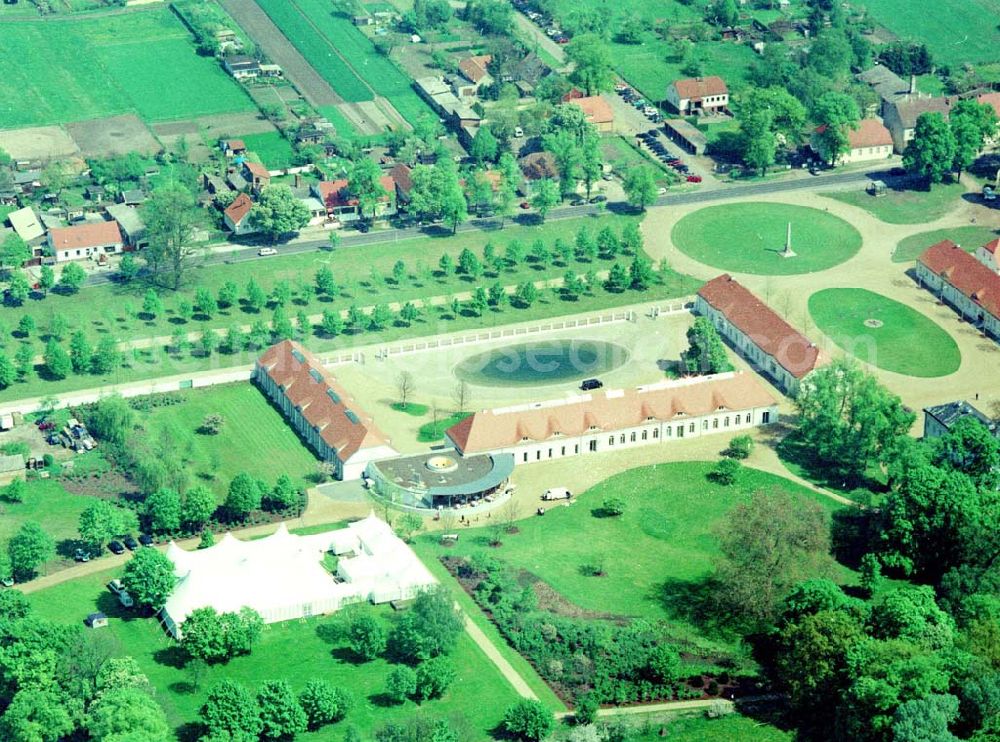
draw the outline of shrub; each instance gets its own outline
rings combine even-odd
[[[417,689],[417,675],[415,671],[406,666],[399,666],[391,670],[386,680],[385,694],[396,703],[402,704],[409,696],[414,695]]]
[[[544,705],[537,701],[523,700],[516,703],[505,711],[503,719],[504,730],[518,739],[536,741],[543,740],[551,733],[554,723],[554,718],[552,714]]]
[[[741,471],[742,467],[736,459],[728,458],[724,458],[718,462],[708,476],[716,483],[723,486],[730,486],[735,483]]]
[[[617,517],[624,514],[626,507],[625,503],[622,499],[614,497],[604,499],[602,506],[602,510],[605,515],[611,517]]]
[[[710,680],[707,686],[706,691],[708,695],[715,696],[719,694],[720,687],[717,681],[713,679],[714,680]]]
[[[731,439],[727,447],[723,453],[724,456],[734,459],[743,460],[749,457],[754,445],[753,438],[749,435],[740,435]]]

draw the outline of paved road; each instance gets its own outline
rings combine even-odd
[[[815,190],[865,184],[877,177],[889,182],[893,180],[883,172],[866,172],[855,171],[835,173],[808,178],[757,182],[712,190],[697,191],[660,197],[651,209],[689,204],[706,203],[752,196],[804,190]],[[410,226],[396,229],[348,235],[343,238],[341,248],[380,244],[409,239],[428,237],[441,231],[441,227]],[[201,261],[203,265],[241,262],[251,260],[268,260],[257,255],[257,247],[234,246],[228,251],[225,246],[216,246],[217,251],[205,256]],[[547,222],[601,214],[606,210],[590,204],[581,206],[565,206],[550,212]],[[329,245],[327,239],[304,237],[283,245],[279,249],[281,254],[296,254],[316,251]],[[500,222],[495,219],[474,219],[458,226],[457,233],[500,230]],[[85,286],[106,284],[114,281],[114,274],[110,271],[88,275]],[[611,204],[611,210],[628,208],[623,204]]]

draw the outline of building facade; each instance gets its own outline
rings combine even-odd
[[[963,400],[924,408],[924,430],[923,434],[925,438],[934,438],[942,436],[949,432],[958,421],[970,417],[980,422],[995,436],[1000,438],[1000,425],[969,403]]]
[[[801,380],[827,360],[816,345],[795,329],[747,289],[729,275],[724,274],[705,284],[698,292],[695,303],[695,312],[710,319],[717,330],[756,370],[771,378],[777,386],[789,396],[797,395]]]
[[[988,267],[950,240],[945,240],[927,249],[917,260],[916,271],[918,283],[927,288],[983,333],[1000,341],[1000,275]]]
[[[870,118],[860,121],[857,129],[848,129],[847,134],[849,150],[837,156],[836,165],[888,159],[893,153],[893,141],[889,130],[877,119]],[[815,136],[812,142],[812,149],[820,151]],[[816,130],[815,135],[822,134],[825,127],[820,127]]]
[[[998,259],[998,252],[1000,252],[1000,239],[994,239],[977,249],[975,253],[976,259],[990,270],[996,273],[1000,273],[1000,259]]]
[[[775,400],[752,375],[731,372],[712,376],[660,382],[628,390],[611,390],[478,412],[446,430],[446,440],[465,457],[471,454],[513,454],[515,466],[592,453],[607,452],[711,434],[730,434],[778,422],[778,408]]]
[[[62,262],[93,258],[98,259],[101,255],[120,253],[124,243],[117,221],[100,222],[80,224],[64,228],[54,228],[49,231],[49,242],[57,262]]]
[[[333,464],[335,478],[345,480],[360,479],[369,462],[399,455],[387,437],[378,429],[370,415],[357,405],[335,378],[326,370],[320,360],[298,343],[286,340],[269,348],[257,361],[253,374],[253,381],[280,409],[290,424],[322,460]]]
[[[727,110],[729,102],[729,91],[724,81],[718,76],[703,77],[677,80],[668,86],[666,93],[666,100],[680,115],[718,114]]]

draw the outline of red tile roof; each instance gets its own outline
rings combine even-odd
[[[711,377],[679,381],[668,381],[628,390],[611,390],[569,398],[478,412],[448,429],[446,434],[463,455],[499,449],[533,441],[557,440],[597,431],[605,432],[636,427],[648,421],[666,422],[701,416],[716,411],[740,411],[774,405],[774,399],[751,374],[733,373]]]
[[[52,247],[56,250],[78,249],[100,247],[119,244],[123,242],[118,223],[114,221],[108,221],[76,225],[64,228],[53,228],[48,232]]]
[[[240,151],[246,151],[246,145],[242,139],[230,139],[226,141],[226,147],[231,151],[237,152]]]
[[[826,361],[819,349],[751,292],[728,274],[724,274],[708,282],[699,290],[698,295],[726,317],[728,321],[794,377],[800,379]]]
[[[489,74],[487,68],[492,59],[492,55],[481,55],[465,58],[459,62],[459,69],[464,76],[474,83],[478,83]]]
[[[858,129],[848,129],[848,139],[851,149],[866,148],[889,145],[893,143],[889,130],[878,119],[871,118],[861,120]]]
[[[927,249],[918,259],[929,271],[944,278],[950,285],[994,316],[1000,318],[1000,276],[950,240],[944,240]]]
[[[611,106],[602,96],[591,96],[571,99],[569,103],[578,106],[583,110],[586,120],[593,124],[610,123],[614,121],[614,115]]]
[[[991,254],[998,255],[998,247],[1000,247],[1000,237],[987,243],[982,247],[985,251]]]
[[[1000,117],[1000,92],[992,92],[977,96],[977,102],[981,104],[987,104],[993,107],[993,108]]]
[[[358,205],[358,199],[352,197],[349,191],[349,182],[346,178],[333,181],[322,181],[316,185],[321,201],[329,208],[333,208]],[[395,192],[395,182],[391,175],[380,176],[380,183],[389,195]],[[388,195],[381,200],[388,200]]]
[[[728,94],[728,89],[724,81],[718,76],[676,80],[674,85],[680,99],[687,99],[696,101],[708,96],[715,96]]]
[[[270,174],[267,168],[262,164],[249,161],[245,161],[243,164],[247,171],[254,177],[266,180],[270,179]]]
[[[256,362],[275,383],[282,387],[285,395],[300,411],[305,420],[318,431],[323,441],[336,451],[341,461],[346,461],[361,449],[388,445],[389,441],[366,412],[357,405],[332,374],[327,371],[318,358],[296,342],[287,340],[270,347]]]
[[[254,204],[248,195],[244,193],[240,193],[228,207],[224,211],[224,213],[234,225],[239,225],[242,221],[250,212]]]

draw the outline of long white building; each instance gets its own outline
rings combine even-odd
[[[945,240],[930,247],[919,256],[916,266],[917,281],[951,306],[965,319],[986,334],[1000,341],[1000,275],[985,264],[950,240]],[[983,253],[993,255],[984,248]]]
[[[462,455],[512,453],[517,465],[596,452],[601,452],[719,433],[733,434],[752,428],[777,422],[778,411],[775,399],[751,374],[730,372],[713,376],[664,381],[627,390],[611,390],[478,412],[446,430],[446,438]]]

